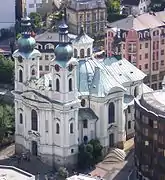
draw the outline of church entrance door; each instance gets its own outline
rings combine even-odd
[[[36,141],[32,141],[32,154],[33,156],[37,156],[38,152],[38,146]]]
[[[109,147],[113,147],[114,145],[114,134],[112,133],[110,134],[109,135]]]

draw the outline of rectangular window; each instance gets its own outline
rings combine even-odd
[[[140,54],[139,59],[142,60],[142,55],[141,56]]]
[[[41,55],[40,60],[42,60],[42,56]]]
[[[88,121],[87,120],[83,120],[83,128],[88,128]]]
[[[45,55],[45,60],[49,60],[49,55]]]
[[[145,53],[145,59],[148,59],[148,53]]]
[[[148,43],[145,43],[145,48],[148,48]]]
[[[148,64],[145,64],[145,69],[148,69]]]
[[[161,60],[161,64],[163,67],[164,63],[164,60]]]
[[[140,71],[142,68],[140,64],[139,67]]]
[[[128,121],[128,129],[131,129],[131,121]]]
[[[29,4],[29,8],[34,8],[34,4]]]
[[[153,121],[153,127],[156,128],[157,128],[157,121]]]
[[[164,50],[161,50],[161,55],[164,55]]]
[[[148,146],[149,144],[149,142],[147,141],[145,141],[145,146]]]
[[[49,66],[45,66],[45,71],[49,71]]]
[[[153,139],[157,141],[158,137],[156,133],[154,133],[153,138]]]
[[[43,70],[43,66],[41,64],[39,67],[40,72],[41,71]]]
[[[140,49],[142,49],[142,44],[140,44]]]
[[[161,41],[162,46],[164,43],[165,43],[163,38]]]

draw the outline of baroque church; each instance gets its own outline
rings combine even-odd
[[[38,156],[44,162],[51,165],[59,166],[63,165],[70,166],[77,163],[78,146],[82,143],[96,138],[100,141],[105,153],[112,147],[123,148],[124,142],[134,135],[134,98],[138,97],[144,92],[152,90],[143,83],[145,74],[125,59],[117,60],[114,56],[100,60],[95,59],[92,52],[94,40],[85,33],[82,27],[79,35],[70,43],[68,39],[68,27],[63,20],[59,27],[59,43],[54,50],[55,58],[51,62],[51,72],[41,76],[39,69],[39,59],[41,55],[39,50],[35,49],[36,45],[35,39],[31,35],[31,25],[29,17],[22,19],[22,36],[18,41],[18,48],[13,54],[15,61],[15,89],[13,93],[15,97],[15,124],[16,130],[15,134],[16,152],[19,153],[26,151],[30,151],[33,156]]]

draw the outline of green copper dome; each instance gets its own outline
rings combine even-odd
[[[28,53],[34,50],[35,46],[36,46],[36,42],[34,38],[32,37],[20,37],[18,40],[18,47],[20,52]]]
[[[65,45],[67,44],[61,44],[57,45],[55,49],[55,53],[56,59],[60,61],[60,60],[63,61],[68,61],[73,55],[73,49],[69,44]]]

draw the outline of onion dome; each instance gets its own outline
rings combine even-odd
[[[62,22],[59,26],[59,45],[56,46],[55,51],[56,60],[59,61],[68,61],[73,55],[73,49],[69,42],[68,33],[68,27],[65,22],[64,19],[64,17]]]
[[[19,52],[25,53],[29,53],[33,51],[36,45],[36,42],[34,38],[32,36],[31,38],[31,33],[30,29],[31,27],[30,18],[26,17],[27,18],[22,18],[21,22],[22,30],[22,36],[19,38],[17,44],[18,42],[18,46]]]

